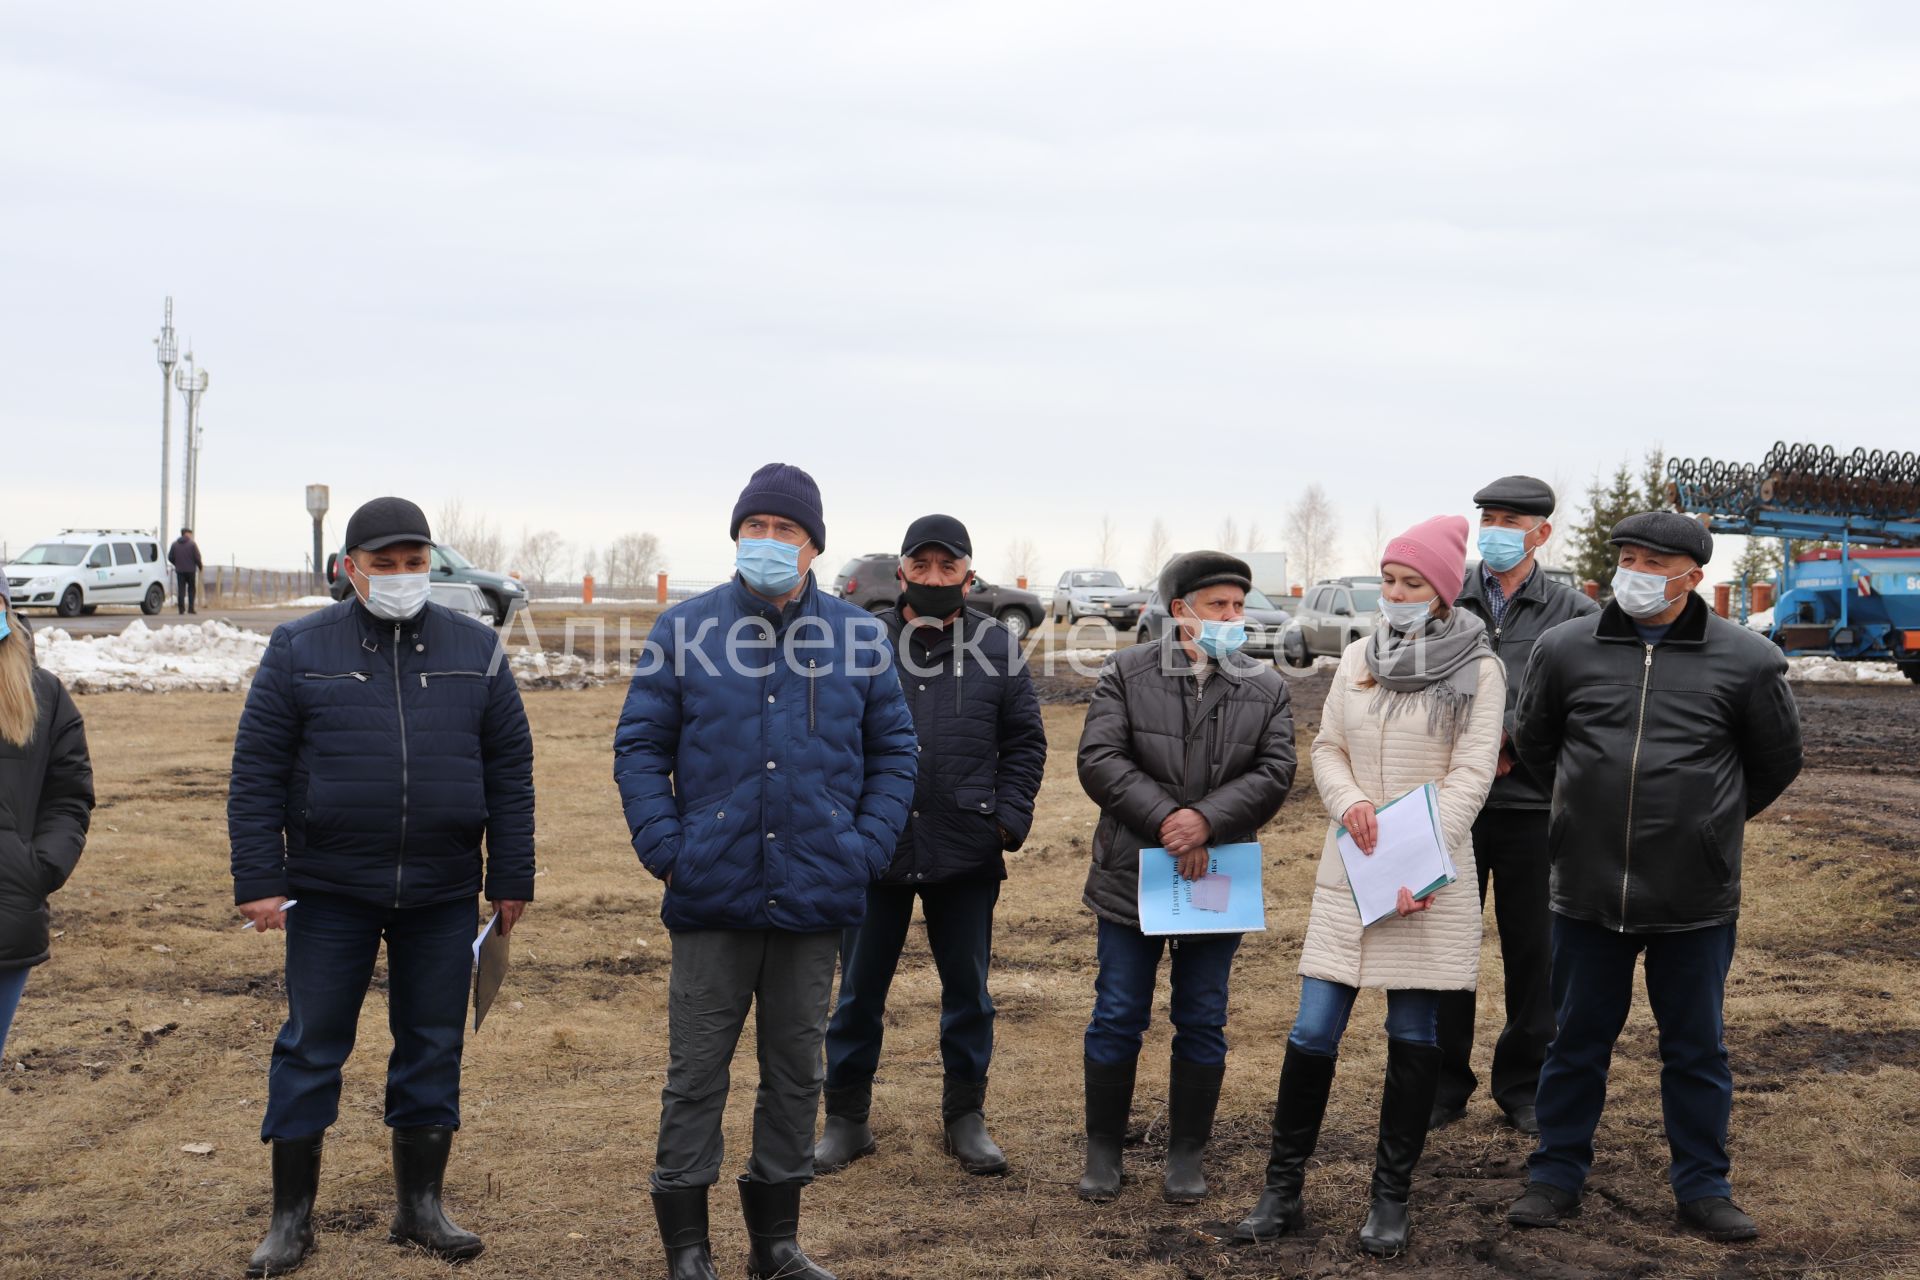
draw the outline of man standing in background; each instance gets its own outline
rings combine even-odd
[[[197,613],[197,578],[203,566],[201,554],[191,528],[182,527],[179,536],[169,549],[168,558],[176,576],[176,598],[179,614]]]

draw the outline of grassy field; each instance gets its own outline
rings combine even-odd
[[[1641,999],[1622,1043],[1586,1214],[1567,1232],[1517,1234],[1499,1216],[1520,1183],[1525,1145],[1486,1105],[1432,1140],[1417,1183],[1413,1257],[1381,1265],[1356,1255],[1384,1054],[1378,994],[1362,995],[1307,1192],[1313,1227],[1304,1237],[1246,1250],[1216,1243],[1205,1227],[1238,1217],[1259,1189],[1271,1095],[1298,986],[1294,971],[1324,818],[1304,770],[1297,795],[1268,829],[1270,932],[1248,939],[1237,966],[1229,1031],[1233,1046],[1205,1205],[1175,1209],[1157,1199],[1168,1034],[1163,1019],[1151,1033],[1135,1107],[1143,1138],[1127,1157],[1137,1178],[1116,1204],[1089,1208],[1072,1196],[1080,1158],[1079,1038],[1090,1005],[1093,927],[1078,898],[1095,813],[1072,776],[1081,707],[1047,708],[1052,757],[1037,824],[1002,898],[993,985],[1001,1016],[989,1116],[1014,1165],[1007,1179],[968,1179],[940,1153],[935,980],[921,938],[912,942],[895,990],[874,1118],[881,1151],[808,1192],[804,1241],[843,1277],[1202,1277],[1400,1273],[1421,1276],[1881,1276],[1920,1273],[1920,792],[1912,773],[1920,696],[1905,689],[1817,693],[1808,731],[1823,743],[1807,776],[1749,833],[1746,912],[1729,995],[1737,1195],[1763,1225],[1761,1242],[1727,1249],[1678,1231],[1665,1181],[1652,1025]],[[237,696],[120,694],[84,698],[102,802],[81,870],[55,902],[54,960],[33,973],[0,1082],[0,1279],[235,1276],[265,1227],[268,1177],[258,1132],[271,1039],[283,1015],[279,937],[238,933],[227,874],[223,800]],[[468,1276],[575,1278],[657,1274],[660,1260],[645,1188],[664,1067],[667,939],[657,920],[658,890],[630,854],[609,773],[618,688],[530,695],[539,751],[540,895],[520,929],[504,1000],[466,1052],[465,1123],[448,1181],[452,1212],[490,1244]],[[319,1250],[302,1274],[317,1277],[442,1276],[448,1268],[384,1243],[391,1188],[380,1108],[386,1038],[384,994],[371,994],[322,1177]],[[715,1247],[722,1274],[741,1275],[745,1243],[730,1187],[715,1196]],[[742,1159],[753,1073],[749,1029],[728,1124],[730,1170]],[[1322,684],[1300,684],[1303,760]],[[1489,942],[1482,1009],[1499,1008],[1499,967]],[[1494,1029],[1483,1019],[1477,1063],[1483,1067]]]

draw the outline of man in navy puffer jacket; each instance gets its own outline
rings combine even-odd
[[[662,614],[639,660],[616,733],[614,771],[635,850],[646,869],[667,884],[661,915],[672,936],[668,1067],[651,1192],[674,1280],[710,1278],[706,1195],[719,1174],[729,1064],[746,1017],[755,1009],[760,1074],[752,1154],[738,1187],[750,1238],[749,1277],[832,1280],[796,1243],[801,1187],[813,1176],[813,1128],[823,1076],[822,1040],[841,930],[862,919],[868,884],[886,870],[908,815],[916,772],[915,736],[887,639],[878,619],[819,590],[809,570],[826,539],[818,488],[804,470],[773,463],[754,473],[730,517],[739,576]]]
[[[277,628],[257,670],[236,737],[227,815],[236,901],[256,929],[285,929],[288,1018],[273,1047],[262,1139],[273,1143],[274,1211],[269,1233],[250,1263],[248,1275],[282,1275],[298,1266],[313,1246],[311,1215],[325,1130],[337,1119],[341,1077],[383,937],[389,954],[389,1020],[394,1040],[386,1093],[399,1205],[390,1237],[455,1261],[480,1253],[481,1240],[448,1222],[439,1198],[452,1136],[459,1125],[460,1064],[479,892],[492,901],[505,935],[534,894],[534,807],[531,737],[522,702],[495,635],[485,624],[426,602],[431,532],[420,508],[401,498],[381,498],[362,506],[348,523],[344,563],[356,594],[340,603]]]

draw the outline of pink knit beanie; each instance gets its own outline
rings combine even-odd
[[[1406,566],[1427,580],[1436,590],[1440,598],[1450,603],[1464,583],[1467,539],[1469,528],[1467,521],[1459,515],[1442,515],[1423,521],[1390,540],[1382,553],[1381,565],[1392,563]]]

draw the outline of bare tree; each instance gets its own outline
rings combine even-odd
[[[1371,510],[1371,543],[1369,551],[1369,562],[1376,561],[1384,548],[1389,536],[1383,511],[1377,503]]]
[[[599,558],[598,553],[594,547],[590,545],[584,549],[580,559],[581,573],[583,577],[594,576],[599,566]]]
[[[1031,579],[1037,568],[1038,554],[1037,549],[1032,539],[1022,537],[1010,542],[1006,552],[1007,570],[1014,578],[1025,577]]]
[[[1334,544],[1337,534],[1337,516],[1322,486],[1316,482],[1309,485],[1288,512],[1286,533],[1289,552],[1304,583],[1310,585],[1331,568]]]
[[[1265,535],[1258,521],[1254,520],[1249,523],[1243,545],[1243,549],[1248,552],[1258,552],[1265,549]]]
[[[1107,568],[1118,562],[1120,554],[1120,534],[1119,529],[1110,514],[1102,514],[1095,557],[1095,567]]]
[[[539,583],[554,582],[564,577],[568,552],[568,547],[558,532],[550,529],[523,533],[519,547],[514,557],[515,566],[527,581]]]
[[[1215,539],[1216,549],[1225,552],[1233,552],[1240,549],[1240,534],[1237,520],[1231,516],[1223,518],[1217,530]]]
[[[647,585],[665,565],[656,535],[644,532],[630,532],[613,539],[605,553],[605,574],[608,587],[630,587]]]
[[[1141,563],[1141,583],[1151,585],[1156,581],[1171,552],[1171,541],[1169,532],[1163,519],[1156,517],[1151,525],[1146,546]]]
[[[480,568],[499,571],[505,567],[507,547],[495,522],[476,511],[469,512],[460,498],[455,497],[442,505],[436,517],[434,531],[437,542],[455,549]]]

